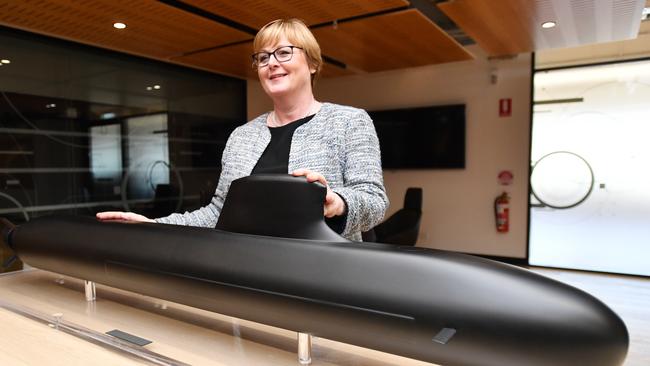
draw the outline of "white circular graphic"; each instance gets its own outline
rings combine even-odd
[[[531,175],[531,184],[532,192],[536,199],[546,206],[559,209],[564,209],[574,207],[585,201],[593,189],[594,181],[594,177],[592,169],[586,160],[574,153],[563,151],[558,151],[546,155],[539,159],[533,168]]]

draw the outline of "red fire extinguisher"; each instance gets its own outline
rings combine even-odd
[[[509,202],[510,198],[506,192],[504,192],[494,200],[494,206],[495,210],[496,226],[497,232],[505,233],[509,231]]]

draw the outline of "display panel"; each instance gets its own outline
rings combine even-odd
[[[459,105],[435,106],[416,108],[375,111],[369,113],[375,125],[380,142],[383,169],[461,169],[465,167],[465,104]]]

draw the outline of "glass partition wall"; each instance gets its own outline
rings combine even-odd
[[[18,224],[42,215],[61,214],[92,215],[101,210],[128,210],[155,217],[200,207],[211,199],[219,176],[221,154],[227,138],[232,130],[246,121],[246,81],[184,68],[7,29],[0,29],[0,148],[0,215]]]
[[[537,265],[650,276],[650,188],[650,150],[648,143],[650,132],[650,60],[559,69],[535,72],[534,80],[534,106],[531,155],[532,159],[529,258],[530,264]]]

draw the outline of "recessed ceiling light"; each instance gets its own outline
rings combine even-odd
[[[558,24],[554,21],[548,21],[541,24],[542,28],[547,29],[549,29],[554,27]]]
[[[153,88],[154,89],[158,90],[159,89],[162,87],[159,85],[154,85]]]
[[[2,59],[1,61],[0,59],[0,63],[5,64],[10,64],[11,62],[10,60],[6,59]]]
[[[113,24],[113,27],[117,29],[125,29],[127,27],[125,23],[117,22]]]

